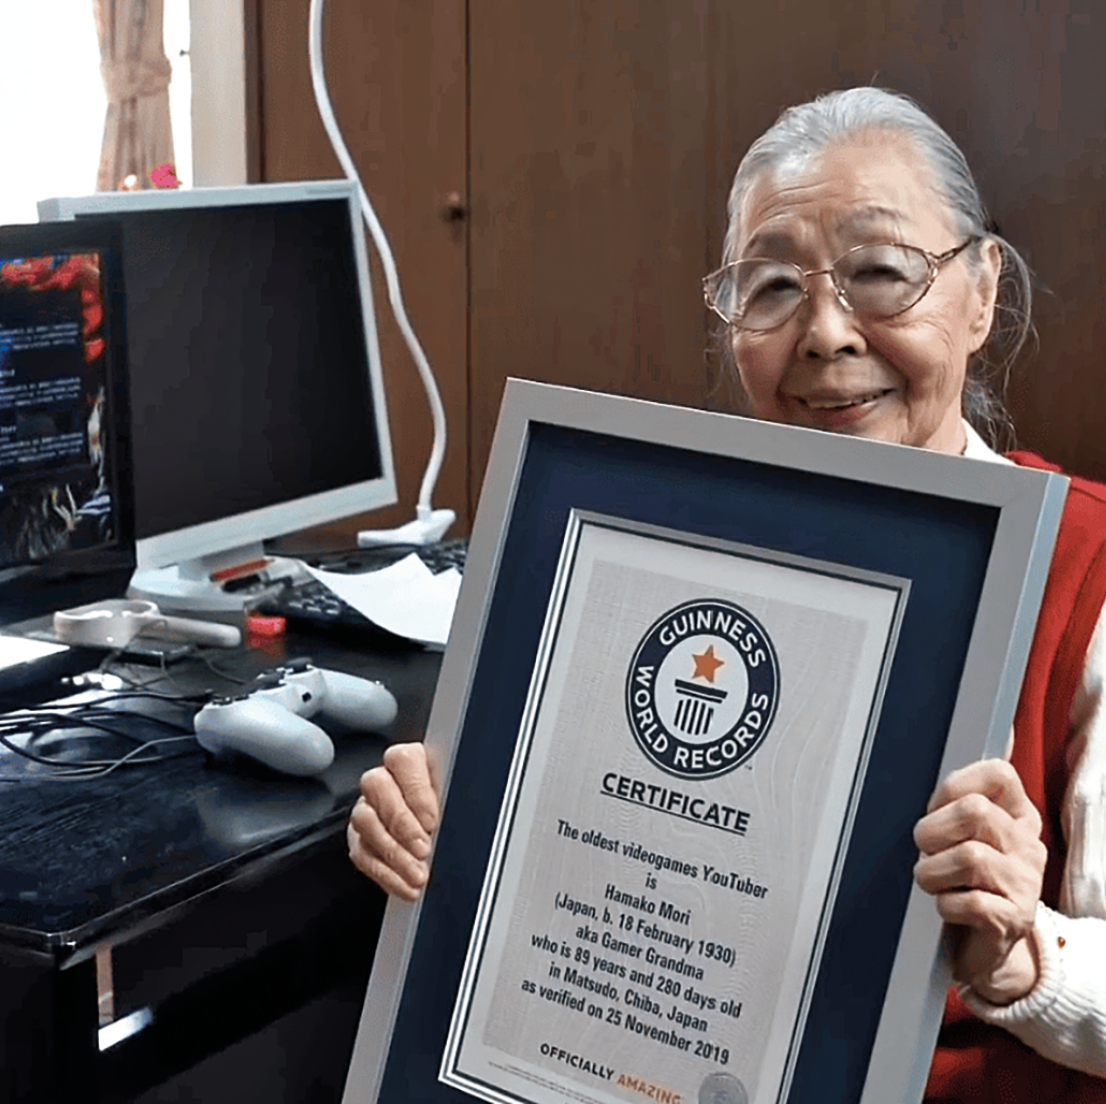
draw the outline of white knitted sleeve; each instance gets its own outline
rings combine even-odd
[[[1103,611],[1094,632],[1072,708],[1072,736],[1067,757],[1070,781],[1061,815],[1068,848],[1059,912],[1039,904],[1034,935],[1040,953],[1041,975],[1035,988],[1022,999],[1004,1008],[987,1004],[965,987],[960,993],[966,1004],[985,1021],[1001,1025],[1039,1053],[1059,1064],[1106,1078],[1106,631]]]

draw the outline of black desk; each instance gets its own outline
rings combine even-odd
[[[349,1057],[383,908],[383,896],[348,862],[344,830],[361,772],[378,763],[386,742],[379,736],[345,733],[327,723],[336,740],[336,762],[317,779],[292,779],[246,765],[233,771],[213,765],[198,747],[168,762],[127,768],[95,781],[57,781],[43,775],[0,791],[0,1006],[5,1030],[0,1045],[0,1101],[220,1101],[211,1085],[225,1086],[228,1100],[336,1101]],[[388,734],[393,741],[421,738],[441,657],[405,646],[360,652],[314,637],[299,637],[267,647],[219,653],[218,666],[246,678],[295,655],[310,655],[318,665],[382,679],[399,699],[399,717]],[[101,1051],[101,1012],[118,1022],[145,1009],[152,1018],[144,1029]],[[209,687],[225,692],[231,685],[190,659],[170,669],[181,688]],[[189,1088],[187,1070],[206,1069],[207,1088]],[[0,772],[21,768],[10,752],[0,750]]]

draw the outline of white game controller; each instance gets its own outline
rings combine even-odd
[[[194,718],[198,743],[216,756],[237,751],[285,774],[304,776],[318,774],[328,767],[334,759],[334,747],[328,735],[308,718],[318,714],[362,730],[375,730],[390,724],[397,714],[397,702],[384,685],[340,672],[316,668],[307,660],[297,660],[263,675],[240,697],[216,699],[203,707]]]

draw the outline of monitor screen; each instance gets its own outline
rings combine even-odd
[[[395,502],[396,492],[363,229],[355,185],[342,181],[113,194],[44,201],[39,207],[42,218],[110,218],[122,225],[128,305],[137,551],[139,568],[158,568],[186,561],[220,567],[259,554],[262,540]]]
[[[130,508],[127,451],[126,350],[118,225],[0,227],[0,574],[26,582],[27,568],[60,574],[90,572],[110,563],[117,569],[131,554]]]

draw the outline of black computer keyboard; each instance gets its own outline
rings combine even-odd
[[[452,567],[463,571],[467,557],[468,537],[456,537],[426,545],[390,545],[372,546],[324,556],[304,556],[300,558],[314,567],[333,572],[359,574],[384,568],[401,560],[413,552],[417,555],[433,574],[437,574]]]
[[[286,583],[282,589],[259,604],[257,612],[285,617],[290,626],[302,629],[380,634],[384,631],[314,578],[309,577],[298,581]],[[468,550],[468,538],[460,537],[423,546],[388,546],[360,549],[338,555],[315,558],[303,557],[314,567],[341,573],[357,574],[384,568],[415,552],[434,575],[453,567],[463,572]]]

